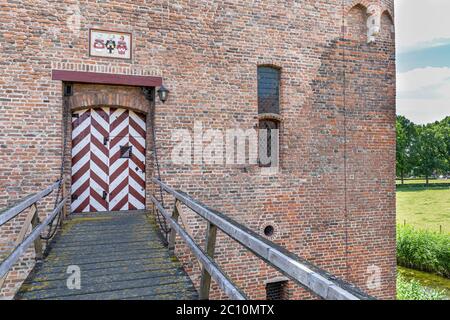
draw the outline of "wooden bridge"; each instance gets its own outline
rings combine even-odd
[[[151,196],[155,212],[151,215],[146,211],[93,213],[66,216],[65,204],[68,199],[64,191],[62,199],[41,223],[38,218],[36,204],[65,183],[59,182],[36,194],[29,196],[13,206],[0,212],[0,226],[22,213],[26,214],[25,221],[16,241],[16,248],[0,263],[0,289],[10,269],[33,244],[37,261],[36,265],[16,295],[16,299],[184,299],[208,299],[212,278],[229,298],[239,300],[247,299],[246,295],[227,276],[214,260],[214,252],[217,228],[298,284],[324,299],[355,300],[372,298],[356,287],[339,279],[259,235],[221,213],[205,206],[181,191],[177,191],[157,179],[152,180],[162,191],[174,197],[175,201],[171,215],[155,196]],[[197,291],[173,253],[177,233],[202,265],[201,283]],[[178,221],[183,216],[181,204],[188,207],[205,220],[207,224],[206,248],[200,247]],[[170,226],[168,246],[164,245],[153,218],[155,214],[162,216]],[[41,239],[48,227],[58,231],[43,253]],[[78,287],[73,287],[69,281],[80,271]],[[32,231],[26,235],[31,223]]]

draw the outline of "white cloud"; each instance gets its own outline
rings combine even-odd
[[[442,120],[445,116],[450,116],[450,100],[446,99],[437,100],[417,99],[397,99],[397,114],[402,115],[406,117],[412,121],[417,124],[424,124]]]
[[[416,123],[422,124],[436,121],[450,115],[450,67],[424,67],[397,74],[397,113],[405,116]],[[395,0],[396,35],[397,51],[414,50],[433,47],[450,43],[450,0]]]
[[[440,120],[450,115],[450,68],[445,67],[441,68],[428,67],[424,68],[416,69],[403,73],[397,74],[397,114],[403,115],[412,121],[419,124],[423,124]]]
[[[435,97],[438,98],[450,97],[450,92],[447,88],[450,84],[450,68],[446,67],[441,68],[433,67],[428,67],[424,68],[419,68],[403,73],[399,73],[397,76],[397,90],[400,95],[410,93],[422,93],[427,91],[431,94],[427,98]],[[435,96],[437,92],[439,96]]]
[[[429,47],[441,44],[446,44],[450,43],[450,1],[446,0],[395,0],[395,11],[397,46],[399,51],[407,50],[412,48]]]

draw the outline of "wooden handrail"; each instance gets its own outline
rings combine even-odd
[[[218,285],[225,293],[229,297],[236,300],[245,300],[246,298],[244,294],[231,282],[217,264],[207,255],[203,252],[195,242],[181,226],[172,217],[163,207],[159,201],[152,195],[149,195],[152,201],[160,212],[165,218],[169,223],[172,229],[176,231],[179,235],[185,242],[192,252],[201,263]]]
[[[62,199],[62,200],[47,218],[46,217],[42,223],[39,223],[37,208],[37,202],[48,195],[61,186],[63,187],[63,198],[65,194],[64,189],[65,178],[54,183],[42,191],[23,199],[16,204],[7,209],[0,212],[0,227],[27,209],[31,208],[25,219],[24,223],[15,242],[15,247],[8,257],[0,263],[0,288],[2,287],[9,271],[12,267],[26,251],[32,243],[34,243],[36,254],[36,260],[42,259],[42,245],[40,235],[47,226],[53,221],[56,216],[65,206],[68,196]],[[25,236],[27,231],[30,227],[31,224],[32,229],[31,233],[26,237]]]
[[[59,180],[44,190],[33,195],[27,197],[23,199],[18,203],[7,209],[3,211],[0,211],[0,226],[1,226],[34,204],[51,193],[55,189],[59,187],[60,182]],[[64,179],[61,183],[64,183]]]
[[[29,211],[26,216],[25,220],[17,237],[14,244],[14,248],[20,245],[24,239],[28,230],[29,229],[31,224],[37,213],[37,205],[35,204],[31,206]],[[2,277],[0,277],[0,288],[2,288],[4,283],[6,279],[7,274],[6,274]]]
[[[69,195],[62,200],[52,212],[52,213],[45,218],[43,222],[37,225],[27,237],[23,240],[21,244],[16,247],[13,251],[0,265],[0,278],[1,278],[8,273],[10,269],[14,264],[19,259],[21,255],[25,253],[29,246],[37,240],[40,235],[44,230],[62,209],[66,202],[69,197]]]
[[[219,212],[209,208],[205,205],[193,199],[183,192],[174,190],[160,180],[153,178],[153,181],[178,200],[202,217],[207,221],[238,242],[257,256],[296,282],[317,295],[325,299],[336,300],[357,300],[374,299],[356,287],[335,277],[279,246]]]

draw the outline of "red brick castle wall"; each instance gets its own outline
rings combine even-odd
[[[162,76],[171,93],[165,105],[156,100],[156,127],[162,179],[175,188],[179,188],[257,232],[270,223],[275,229],[272,240],[332,273],[356,284],[364,290],[380,298],[395,298],[395,67],[392,0],[338,1],[184,1],[81,1],[25,1],[4,2],[1,8],[0,45],[0,209],[58,179],[61,151],[62,83],[51,79],[51,69],[154,75]],[[281,69],[280,115],[280,169],[278,173],[263,175],[258,165],[212,165],[208,164],[176,165],[170,160],[174,144],[172,134],[175,129],[187,129],[193,132],[194,121],[202,122],[204,129],[251,129],[258,125],[257,65],[272,65]],[[219,232],[216,253],[219,264],[250,298],[266,298],[265,283],[281,275]],[[76,87],[72,108],[108,103],[145,108],[145,103],[138,88],[81,85]],[[131,32],[133,36],[133,60],[125,61],[88,56],[89,28]],[[366,8],[376,3],[382,10],[381,30],[375,43],[367,44]],[[0,296],[11,296],[32,265],[32,254],[11,273]],[[0,229],[0,256],[11,248],[13,235],[19,231],[20,221],[13,221]],[[198,282],[198,266],[180,244],[177,253],[194,280]],[[189,213],[188,219],[195,238],[201,243],[204,238],[205,223]],[[289,281],[287,294],[290,299],[312,297]],[[371,286],[369,279],[379,270],[381,278],[379,285]],[[89,98],[99,93],[107,98]],[[217,289],[212,297],[222,297]]]

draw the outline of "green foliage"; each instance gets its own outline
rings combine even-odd
[[[417,134],[417,140],[413,148],[415,156],[415,164],[414,171],[416,175],[420,175],[424,176],[428,178],[438,171],[442,171],[443,167],[443,159],[440,155],[438,146],[442,143],[436,134],[436,128],[432,125],[425,125],[427,126],[417,127],[418,136]]]
[[[419,281],[413,280],[406,280],[402,275],[397,275],[397,299],[400,300],[442,300],[446,297],[443,291],[439,291],[431,289],[426,288],[420,285]]]
[[[414,163],[412,148],[416,139],[416,128],[414,124],[406,118],[402,116],[397,116],[396,123],[397,140],[396,149],[396,159],[397,157],[396,168],[397,175],[403,179],[404,175],[412,171]]]
[[[437,148],[439,156],[442,160],[442,168],[444,172],[450,172],[450,116],[441,121],[435,124],[435,135],[438,142]]]
[[[397,116],[396,125],[397,137],[396,160],[396,166],[397,176],[403,179],[405,175],[413,174],[417,176],[425,176],[428,183],[428,178],[436,174],[443,174],[445,175],[450,173],[450,116],[439,122],[425,125],[416,125],[402,116]]]
[[[450,278],[450,235],[446,234],[441,234],[424,230],[417,230],[409,226],[405,226],[397,225],[397,263],[402,266],[414,269],[435,273]]]

